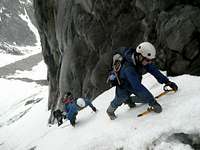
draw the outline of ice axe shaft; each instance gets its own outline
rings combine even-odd
[[[156,96],[154,97],[157,99],[161,97],[170,92],[174,91],[175,92],[174,90],[170,89],[171,90],[167,90],[163,92]]]
[[[164,86],[164,92],[160,93],[159,95],[155,97],[157,99],[163,96],[168,93],[174,91],[172,92],[177,92],[172,89],[166,89]],[[153,108],[151,107],[149,108],[145,111],[144,112],[137,115],[137,117],[140,117],[148,114],[148,113],[153,111]]]
[[[167,85],[166,84],[163,88],[164,92],[160,93],[159,95],[155,96],[156,99],[161,98],[159,97],[163,96],[169,92],[173,92],[172,91],[176,92],[176,91],[172,89]],[[170,88],[170,89],[169,90],[169,88]]]

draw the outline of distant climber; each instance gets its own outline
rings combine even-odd
[[[95,112],[97,111],[96,107],[94,107],[90,100],[86,98],[77,98],[79,99],[73,98],[73,96],[71,92],[68,92],[64,100],[65,106],[66,116],[69,120],[71,125],[74,126],[75,126],[76,122],[76,116],[77,116],[79,111],[84,108],[88,106]]]
[[[63,124],[63,119],[67,118],[65,117],[67,116],[64,116],[63,112],[59,109],[58,109],[54,111],[53,114],[54,117],[57,121],[59,127],[61,124]]]

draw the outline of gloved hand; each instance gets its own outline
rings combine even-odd
[[[97,110],[94,106],[92,109],[95,113]]]
[[[166,86],[168,86],[174,90],[175,91],[179,90],[178,89],[178,87],[174,82],[168,81],[170,82],[166,83]]]

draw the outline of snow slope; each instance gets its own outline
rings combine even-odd
[[[138,119],[137,115],[148,107],[145,105],[140,105],[136,108],[131,110],[126,106],[120,107],[116,112],[118,118],[113,121],[109,120],[105,113],[106,109],[113,98],[114,89],[105,92],[95,100],[94,104],[99,110],[97,114],[93,114],[89,107],[78,114],[78,126],[74,128],[70,126],[62,129],[60,128],[56,129],[57,131],[52,132],[39,141],[38,149],[42,150],[49,149],[62,149],[67,146],[71,150],[76,150],[80,149],[85,150],[91,149],[100,150],[113,150],[122,148],[128,150],[145,150],[154,141],[164,134],[170,135],[173,133],[195,133],[199,132],[199,125],[200,121],[199,116],[200,112],[199,95],[200,86],[196,84],[200,82],[200,78],[184,75],[171,79],[179,84],[179,90],[178,92],[161,97],[159,101],[163,107],[163,112],[160,114],[153,113]],[[156,96],[161,90],[161,86],[154,81],[148,74],[145,79],[149,86],[147,85]],[[187,149],[190,147],[183,145],[179,145],[177,149]],[[56,138],[56,142],[53,142]]]
[[[138,118],[137,115],[147,109],[147,105],[137,104],[137,108],[129,109],[127,105],[123,105],[117,109],[116,114],[119,117],[113,121],[109,120],[109,119],[105,112],[110,102],[114,96],[114,88],[106,91],[96,98],[93,103],[97,108],[99,112],[95,113],[88,107],[78,113],[77,120],[78,122],[75,128],[69,125],[69,121],[65,121],[64,124],[59,127],[56,125],[48,125],[47,123],[50,113],[47,109],[47,102],[48,88],[45,86],[40,86],[33,83],[25,83],[17,81],[8,81],[4,79],[0,80],[1,85],[8,84],[12,87],[6,90],[12,89],[12,91],[19,90],[21,94],[13,96],[0,93],[0,97],[4,96],[4,100],[0,99],[0,103],[6,105],[7,102],[13,104],[1,113],[0,114],[0,149],[5,150],[59,150],[63,149],[76,150],[146,150],[147,148],[157,150],[192,150],[191,146],[175,141],[170,141],[166,139],[173,134],[178,133],[195,134],[200,135],[200,117],[200,105],[199,101],[200,93],[200,77],[187,75],[177,76],[169,79],[177,83],[179,87],[179,91],[175,93],[169,93],[159,99],[159,103],[163,106],[163,112],[159,114],[152,113],[146,116]],[[144,77],[144,83],[156,97],[162,91],[162,87],[151,75],[147,74]],[[23,116],[10,123],[9,120],[24,110],[29,110]],[[37,103],[33,103],[29,105],[24,104],[31,99],[34,100],[40,99]],[[45,67],[41,64],[33,68],[41,71],[40,67]],[[21,74],[23,77],[29,73],[27,73]],[[26,92],[27,87],[30,91]],[[12,84],[16,84],[16,86],[12,86]],[[17,77],[20,76],[18,72]]]

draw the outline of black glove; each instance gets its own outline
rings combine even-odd
[[[94,106],[92,109],[95,113],[97,110]]]
[[[175,91],[179,90],[178,89],[178,87],[174,82],[168,81],[170,82],[166,83],[166,86],[168,86]]]

